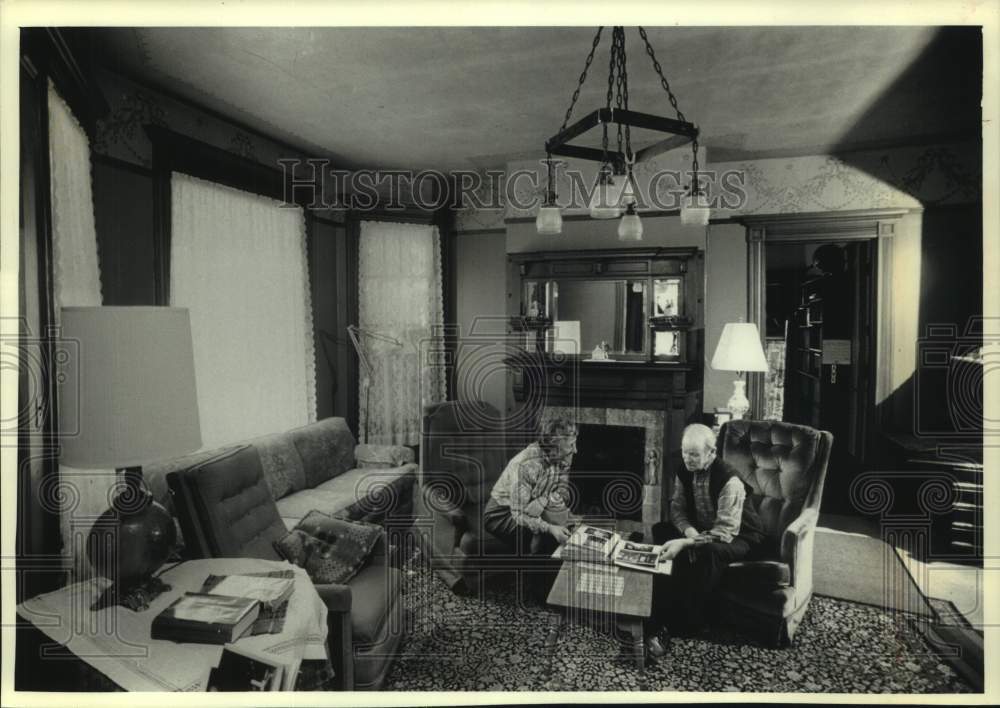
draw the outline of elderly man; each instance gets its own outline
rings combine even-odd
[[[654,594],[654,616],[647,648],[653,656],[663,655],[666,638],[663,623],[674,633],[690,634],[698,631],[705,623],[705,606],[707,598],[718,585],[728,564],[746,558],[763,538],[760,520],[751,504],[746,504],[747,488],[734,470],[716,456],[716,439],[711,429],[701,424],[692,424],[685,429],[682,439],[683,466],[678,469],[670,502],[670,522],[653,526],[654,542],[665,543],[663,554],[674,561],[671,576],[658,576]]]

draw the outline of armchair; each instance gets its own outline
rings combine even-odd
[[[258,451],[250,444],[227,450],[200,464],[167,474],[167,481],[186,544],[186,554],[191,557],[245,557],[280,560],[273,544],[288,532],[265,478]],[[378,689],[384,679],[402,635],[399,628],[403,627],[400,572],[386,563],[384,546],[347,584],[329,584],[315,587],[328,609],[328,648],[340,689]]]
[[[722,613],[730,623],[763,630],[772,644],[781,645],[790,643],[807,609],[813,591],[812,574],[814,537],[833,438],[831,433],[785,422],[740,420],[726,423],[720,431],[717,447],[719,456],[732,466],[752,491],[747,500],[758,512],[767,538],[758,554],[752,558],[729,566],[720,587]]]
[[[479,593],[483,573],[524,569],[525,558],[512,555],[506,546],[484,529],[482,515],[496,481],[504,469],[509,457],[504,434],[499,428],[500,413],[488,403],[450,401],[427,406],[424,412],[421,447],[421,486],[415,497],[419,532],[424,549],[428,552],[435,572],[456,592]]]

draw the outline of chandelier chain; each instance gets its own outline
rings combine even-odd
[[[638,31],[644,42],[646,51],[652,62],[654,69],[659,77],[662,85],[668,96],[670,104],[676,112],[677,118],[680,122],[687,122],[683,113],[678,106],[677,100],[670,87],[669,83],[665,77],[662,68],[648,39],[645,29],[640,26]],[[696,135],[692,140],[692,150],[693,154],[692,165],[692,194],[700,193],[700,187],[698,181],[698,173],[699,169],[698,154],[699,144]]]
[[[581,89],[586,80],[591,65],[601,38],[604,27],[600,26],[597,31],[592,42],[592,46],[586,59],[584,68],[579,77],[577,86],[572,95],[571,102],[565,114],[564,121],[559,132],[565,130],[569,123],[574,107],[578,100]]]

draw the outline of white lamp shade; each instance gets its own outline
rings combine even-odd
[[[630,241],[628,240],[638,241],[642,239],[643,231],[643,226],[640,217],[634,213],[626,213],[622,218],[618,227],[618,239],[622,241]]]
[[[562,219],[560,207],[554,206],[542,206],[539,211],[536,217],[536,229],[538,234],[560,234],[562,227]]]
[[[625,175],[617,175],[609,176],[606,181],[599,175],[588,205],[591,218],[598,219],[611,219],[619,217],[622,212],[622,198],[626,180]]]
[[[63,436],[61,463],[83,468],[129,467],[190,452],[201,447],[201,440],[189,314],[186,308],[155,307],[63,307],[60,332],[68,355],[60,370],[63,377],[59,403],[60,432]]]
[[[766,358],[760,340],[759,332],[756,324],[752,323],[736,322],[725,325],[711,362],[712,368],[716,370],[744,372],[751,371],[767,371],[768,367]]]

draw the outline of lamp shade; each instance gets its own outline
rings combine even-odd
[[[190,452],[201,446],[189,310],[169,307],[68,307],[61,309],[62,336],[68,356],[62,366],[63,383],[59,403],[60,430],[63,435],[61,462],[83,468],[124,468]]]
[[[750,371],[768,371],[767,361],[760,340],[759,332],[756,324],[752,323],[726,323],[711,362],[712,368],[716,370],[745,372]]]

